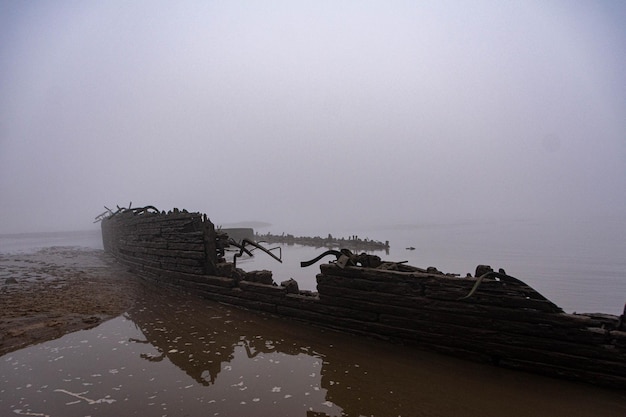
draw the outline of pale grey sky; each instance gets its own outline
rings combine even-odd
[[[408,223],[519,218],[614,215],[626,212],[626,8],[621,1],[151,1],[1,1],[0,6],[0,233],[86,229],[104,207],[153,205],[166,210],[177,207],[206,213],[217,224],[255,219],[294,229],[303,224],[323,226]]]

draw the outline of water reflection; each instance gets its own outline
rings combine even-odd
[[[180,415],[222,416],[235,415],[327,417],[332,416],[462,416],[581,415],[610,416],[626,414],[625,394],[456,360],[364,338],[330,332],[311,326],[271,317],[159,289],[147,289],[145,294],[126,315],[91,330],[68,335],[61,339],[25,349],[0,358],[0,415],[80,416],[139,415],[145,416]]]
[[[300,354],[315,355],[309,348],[284,339],[290,335],[280,332],[280,328],[266,326],[262,322],[268,319],[220,304],[204,302],[193,298],[182,298],[178,295],[170,295],[164,305],[147,302],[137,305],[126,314],[126,318],[133,321],[145,337],[144,339],[129,339],[134,343],[142,343],[151,345],[159,352],[155,354],[141,353],[140,358],[153,362],[161,361],[166,358],[172,363],[184,371],[198,383],[206,386],[214,384],[225,363],[230,363],[235,357],[235,350],[243,351],[248,359],[265,358],[265,355],[276,353],[295,356]]]
[[[224,411],[233,412],[233,407],[253,406],[256,415],[303,415],[311,411],[321,416],[330,415],[340,415],[341,409],[326,400],[324,391],[320,387],[320,371],[323,356],[310,347],[296,342],[290,334],[291,328],[282,328],[286,323],[227,306],[177,294],[153,295],[134,306],[126,315],[144,335],[144,339],[130,338],[132,343],[150,345],[155,351],[140,353],[140,359],[152,363],[167,360],[183,371],[199,385],[219,389],[230,388],[223,398],[211,400],[213,405],[226,404]],[[327,408],[331,414],[318,409],[322,407]]]

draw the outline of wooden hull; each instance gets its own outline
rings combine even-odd
[[[476,282],[476,278],[460,278],[436,275],[375,270],[355,267],[339,268],[334,264],[321,265],[322,273],[317,277],[320,300],[377,315],[375,321],[361,323],[359,330],[364,333],[374,333],[420,345],[438,351],[488,362],[502,366],[617,387],[626,387],[626,335],[619,317],[610,315],[565,314],[550,301],[534,298],[538,294],[525,284],[507,283],[492,281],[483,282],[470,298],[462,298],[472,290]]]
[[[204,214],[183,212],[154,213],[138,210],[125,210],[102,220],[104,248],[139,275],[150,278],[156,283],[179,287],[205,298],[289,317],[332,328],[418,346],[444,353],[512,368],[611,387],[626,388],[626,329],[623,316],[599,314],[567,314],[523,282],[513,278],[480,280],[474,277],[464,278],[402,266],[394,270],[356,266],[340,267],[339,263],[322,264],[317,279],[317,293],[294,290],[292,286],[267,283],[267,275],[239,270],[220,257],[220,237]]]

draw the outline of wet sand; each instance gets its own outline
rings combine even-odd
[[[142,285],[139,279],[125,271],[123,267],[115,263],[101,250],[66,247],[51,247],[32,253],[0,254],[0,356],[30,345],[54,339],[71,332],[94,327],[106,320],[120,315],[128,309],[136,298],[136,293]]]

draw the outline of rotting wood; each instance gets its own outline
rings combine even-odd
[[[284,287],[275,285],[270,271],[243,271],[224,258],[229,236],[217,231],[206,215],[177,210],[166,213],[149,206],[145,210],[120,208],[115,212],[108,210],[101,221],[104,248],[133,271],[159,285],[171,286],[212,300],[281,315],[330,328],[418,346],[444,353],[557,377],[573,379],[611,387],[626,388],[626,327],[624,317],[605,314],[568,314],[525,283],[502,272],[495,273],[487,266],[480,266],[481,277],[465,277],[443,273],[434,268],[418,268],[399,262],[386,262],[375,256],[352,253],[345,249],[331,251],[338,260],[320,265],[316,293],[295,290],[292,294]]]

